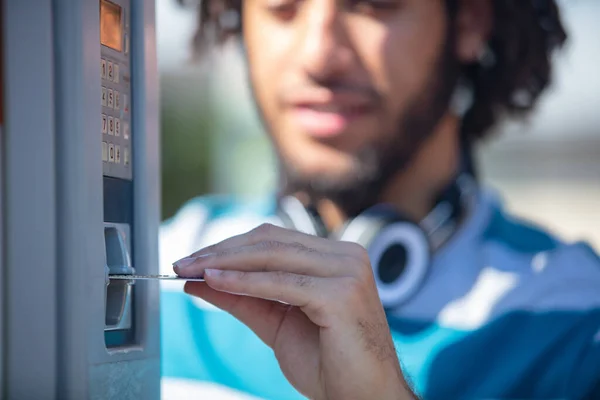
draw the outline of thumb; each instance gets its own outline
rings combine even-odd
[[[267,345],[272,348],[274,344],[277,332],[287,310],[291,306],[274,301],[267,300],[217,291],[206,284],[206,282],[188,281],[184,287],[184,291],[189,294],[200,298],[230,314],[247,326]]]

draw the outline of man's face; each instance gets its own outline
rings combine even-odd
[[[250,78],[256,102],[280,158],[285,178],[290,189],[347,203],[348,212],[356,212],[369,205],[390,176],[404,167],[444,114],[456,79],[457,71],[453,47],[449,45],[447,13],[444,0],[377,0],[360,2],[328,0],[243,0],[243,32],[248,58]]]

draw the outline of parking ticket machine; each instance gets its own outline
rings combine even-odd
[[[1,230],[0,253],[2,264],[0,279],[1,354],[0,399],[160,399],[159,298],[158,282],[111,280],[111,274],[157,274],[160,185],[158,103],[154,0],[1,0],[1,84],[0,158]]]

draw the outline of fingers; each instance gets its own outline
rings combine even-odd
[[[186,293],[200,298],[230,314],[252,330],[266,345],[273,347],[278,328],[289,306],[279,303],[258,298],[236,295],[215,290],[209,286],[204,282],[186,282],[184,289]]]
[[[186,264],[175,265],[175,272],[182,277],[194,277],[203,276],[204,270],[216,268],[220,270],[229,270],[253,272],[272,271],[280,271],[319,277],[326,277],[337,276],[349,273],[348,266],[350,260],[347,255],[339,255],[317,251],[298,242],[288,243],[271,240],[252,245],[223,249],[220,253],[202,255],[192,259],[190,263]]]
[[[234,248],[255,245],[264,242],[277,241],[283,243],[294,244],[292,243],[300,244],[311,249],[324,252],[332,252],[333,248],[330,242],[316,236],[310,235],[269,224],[263,224],[248,232],[240,235],[234,236],[216,244],[204,248],[190,255],[190,257],[195,257],[207,254],[218,253]]]
[[[305,309],[308,315],[311,310],[319,310],[324,302],[324,298],[330,290],[332,283],[329,279],[283,272],[251,272],[220,270],[207,270],[205,275],[206,283],[215,290],[267,300],[273,300]]]

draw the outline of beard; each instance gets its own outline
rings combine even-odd
[[[443,48],[426,82],[423,87],[396,119],[394,125],[395,129],[370,146],[352,155],[351,167],[342,174],[307,174],[278,152],[279,167],[280,173],[279,196],[301,193],[308,197],[313,204],[323,199],[332,200],[350,219],[378,202],[380,195],[391,179],[404,169],[412,160],[427,139],[431,137],[435,129],[448,110],[460,73],[460,65],[454,53],[454,36],[451,28],[449,30]]]

